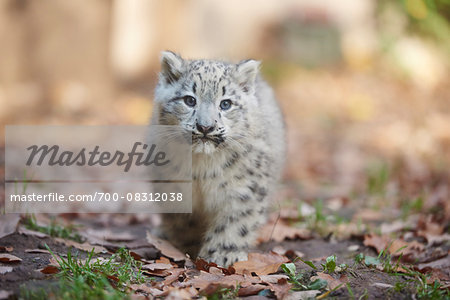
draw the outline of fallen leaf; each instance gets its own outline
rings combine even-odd
[[[247,261],[236,262],[233,266],[237,274],[250,274],[254,272],[258,275],[266,275],[277,272],[280,266],[284,263],[289,261],[286,257],[273,252],[269,253],[249,253]]]
[[[345,286],[345,282],[346,284],[348,282],[348,278],[344,275],[343,275],[338,279],[336,279],[330,275],[325,273],[319,272],[317,272],[317,275],[310,278],[312,279],[309,280],[313,281],[319,278],[324,280],[327,281],[329,290],[332,290],[340,286],[339,288],[341,288]]]
[[[278,281],[279,280],[285,278],[283,279],[288,279],[290,278],[286,275],[282,274],[277,274],[273,275],[263,275],[259,276],[259,277],[263,283],[277,283]]]
[[[256,284],[252,285],[248,285],[250,286],[240,288],[238,292],[238,296],[240,297],[244,297],[253,295],[257,295],[261,290],[268,289],[268,286],[260,284]]]
[[[22,259],[13,255],[7,254],[0,254],[0,262],[5,263],[12,263],[21,262],[22,260]]]
[[[168,287],[163,293],[159,295],[159,297],[163,297],[164,299],[175,300],[179,300],[177,299],[184,300],[188,300],[199,297],[198,296],[198,292],[195,288],[189,287]]]
[[[55,266],[51,265],[49,265],[44,268],[39,270],[41,273],[46,274],[54,274],[59,273],[59,268]]]
[[[0,290],[0,298],[1,300],[6,299],[10,299],[10,296],[14,295],[14,292],[9,290]]]
[[[141,269],[146,270],[152,270],[150,271],[159,270],[165,270],[173,268],[174,267],[170,264],[158,263],[153,263],[151,264],[147,264],[142,266]]]
[[[23,226],[19,226],[18,230],[18,233],[29,236],[35,236],[39,238],[42,238],[49,237],[49,235],[41,232],[37,231],[30,230],[26,228]]]
[[[144,283],[142,284],[134,284],[130,285],[130,288],[135,291],[140,292],[138,291],[142,291],[156,297],[164,293],[164,292],[160,290],[149,286]]]
[[[420,253],[424,251],[425,247],[424,245],[416,241],[408,242],[405,241],[400,239],[394,239],[389,245],[388,251],[395,257],[402,256],[402,260],[405,261],[413,262],[415,259]]]
[[[171,262],[168,258],[162,256],[154,262],[158,263],[171,264]]]
[[[135,260],[140,261],[143,259],[142,256],[137,253],[133,251],[129,251],[130,256],[132,256]]]
[[[390,238],[386,236],[382,236],[371,234],[366,234],[368,235],[364,235],[364,239],[363,244],[368,247],[372,247],[376,249],[377,253],[379,253],[387,247],[389,243]]]
[[[14,248],[11,246],[0,246],[0,252],[12,252]]]
[[[430,276],[429,280],[431,284],[435,279],[446,281],[450,281],[450,277],[448,273],[450,269],[450,255],[447,255],[449,256],[427,263],[423,263],[416,266],[413,268],[423,273],[431,273],[431,278]],[[444,272],[444,270],[447,270],[447,272]]]
[[[44,253],[49,254],[50,252],[48,250],[44,249],[26,249],[25,252],[28,253]]]
[[[157,270],[143,270],[143,273],[146,275],[151,275],[161,277],[165,277],[170,275],[171,274],[169,270],[165,269],[161,270],[155,269]]]
[[[411,224],[405,222],[400,220],[397,220],[391,223],[385,223],[381,224],[380,229],[381,233],[384,234],[389,234],[394,232],[398,232],[405,228],[409,226],[411,226]]]
[[[154,236],[148,232],[147,233],[147,241],[155,247],[160,250],[162,254],[166,256],[171,258],[176,261],[181,261],[186,259],[186,256],[180,251],[172,245],[167,241],[161,239]]]
[[[321,293],[319,290],[309,290],[307,291],[302,291],[292,292],[287,295],[284,299],[285,300],[305,300],[314,299],[317,295]]]
[[[204,296],[210,296],[214,294],[220,289],[229,289],[234,287],[231,285],[226,284],[218,282],[219,283],[213,282],[215,283],[210,283],[207,287],[201,290],[201,295]]]
[[[0,266],[0,274],[3,274],[1,275],[11,272],[13,269],[13,267],[5,266]]]
[[[289,292],[292,287],[292,284],[291,284],[284,278],[281,279],[280,278],[276,284],[270,283],[269,284],[270,289],[274,292],[277,299],[284,299],[284,298]]]
[[[212,274],[205,271],[200,271],[200,274],[186,281],[185,282],[186,285],[191,285],[201,291],[205,289],[211,284],[219,284],[225,276],[223,275]],[[222,285],[225,286],[225,284]]]
[[[208,272],[210,272],[210,269],[213,268],[220,270],[221,272],[222,273],[226,275],[230,275],[235,273],[235,269],[231,266],[227,267],[229,268],[224,268],[219,266],[215,263],[211,262],[208,262],[203,259],[199,258],[197,258],[196,262],[195,260],[195,265],[198,270],[202,270]]]
[[[0,238],[2,238],[15,232],[16,232],[19,222],[21,218],[19,214],[7,213],[9,214],[1,214],[0,217]]]
[[[416,266],[419,271],[421,271],[426,268],[441,268],[450,269],[450,255],[447,255],[446,257],[427,263],[422,263]]]
[[[200,271],[200,274],[187,278],[183,283],[182,281],[181,286],[192,286],[202,291],[207,288],[211,284],[217,284],[223,287],[230,287],[235,288],[239,285],[241,287],[245,287],[255,283],[259,283],[260,279],[256,277],[240,275],[236,274],[226,276],[222,274],[212,274],[204,271]]]
[[[185,270],[186,269],[180,268],[175,268],[168,271],[172,274],[168,276],[167,276],[164,281],[163,284],[167,286],[172,284],[174,282],[178,280],[178,279]]]
[[[108,241],[119,241],[128,242],[132,241],[136,239],[136,236],[132,235],[131,233],[126,231],[118,232],[114,232],[109,229],[95,230],[97,229],[87,229],[85,233],[87,235],[95,238],[102,239]]]
[[[259,234],[258,241],[259,243],[266,242],[272,240],[277,242],[281,242],[287,239],[293,240],[298,239],[303,239],[301,240],[310,239],[312,236],[311,231],[307,229],[303,228],[298,228],[291,226],[281,219],[277,221],[279,222],[273,221],[275,222],[270,222],[266,224],[260,229]]]

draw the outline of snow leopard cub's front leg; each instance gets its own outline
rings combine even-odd
[[[249,247],[253,246],[259,227],[265,220],[266,203],[265,199],[266,195],[266,190],[258,185],[254,182],[248,181],[248,186],[242,188],[240,192],[223,192],[222,196],[228,205],[222,207],[220,211],[217,211],[214,217],[210,223],[204,237],[204,241],[200,251],[199,256],[207,260],[223,266],[227,266],[232,264],[237,261],[246,260]]]
[[[196,168],[196,176],[208,181],[208,185],[200,184],[203,188],[202,193],[206,199],[204,209],[211,217],[206,228],[203,244],[200,250],[199,256],[220,265],[226,266],[241,260],[246,260],[249,248],[253,246],[257,236],[260,225],[265,222],[268,200],[275,187],[277,176],[275,158],[270,152],[271,150],[263,140],[254,139],[252,144],[242,142],[242,148],[215,157],[214,165],[208,164],[208,168]],[[199,166],[203,165],[196,159],[204,160],[195,156],[193,162],[197,162]]]

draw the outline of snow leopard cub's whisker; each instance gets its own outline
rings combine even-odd
[[[259,62],[252,60],[245,60],[236,64],[215,60],[187,60],[172,52],[163,52],[161,59],[161,70],[155,93],[155,102],[152,120],[152,124],[163,125],[174,125],[192,133],[192,191],[193,201],[192,214],[163,214],[163,229],[166,235],[174,245],[187,252],[193,257],[198,256],[221,265],[227,266],[238,260],[246,260],[248,248],[255,242],[258,228],[265,220],[265,215],[270,199],[273,195],[283,167],[285,154],[285,134],[282,115],[271,89],[259,74]],[[173,138],[170,133],[167,138]]]

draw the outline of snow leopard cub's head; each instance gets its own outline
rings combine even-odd
[[[250,130],[249,121],[251,111],[257,109],[257,101],[255,95],[256,78],[258,74],[259,62],[254,60],[248,60],[235,64],[212,60],[186,60],[174,53],[168,52],[162,52],[161,63],[161,70],[158,84],[155,91],[156,110],[154,117],[157,123],[163,125],[177,125],[192,133],[193,151],[197,153],[204,153],[209,154],[214,152],[218,149],[237,148],[241,147],[240,139],[245,139]]]

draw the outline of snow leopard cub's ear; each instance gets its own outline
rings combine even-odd
[[[161,74],[165,81],[170,84],[175,82],[179,80],[184,70],[184,60],[180,56],[173,52],[169,51],[162,51],[161,54]]]
[[[252,59],[246,60],[240,62],[236,65],[236,69],[234,73],[234,77],[237,82],[242,88],[244,92],[248,93],[253,91],[256,78],[259,71],[260,63],[261,62]]]

